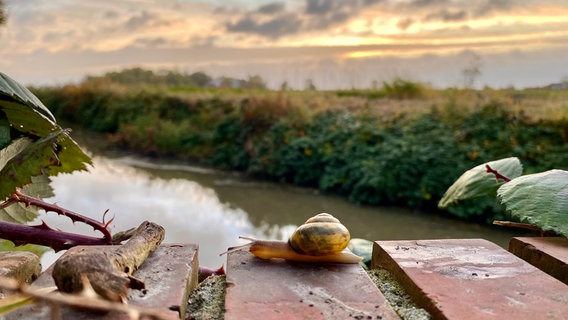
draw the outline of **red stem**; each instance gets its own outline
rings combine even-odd
[[[51,211],[56,213],[70,218],[74,222],[81,222],[91,226],[96,230],[100,231],[103,235],[104,240],[110,242],[112,241],[112,236],[110,231],[104,223],[81,215],[65,209],[55,204],[51,204],[46,202],[41,199],[28,196],[24,194],[17,188],[16,191],[10,198],[16,201],[24,203],[27,206],[32,205],[36,207],[40,208],[46,211],[46,212]]]
[[[501,179],[506,182],[508,182],[512,180],[503,175],[497,171],[493,169],[488,165],[486,163],[486,172],[494,174],[496,179],[498,183],[500,178]]]
[[[77,245],[108,245],[113,243],[108,239],[81,235],[52,229],[44,223],[34,226],[5,222],[0,222],[0,238],[9,240],[13,242],[17,245],[24,244],[37,244],[51,247],[56,251],[65,250]]]

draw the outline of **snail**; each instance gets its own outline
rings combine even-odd
[[[247,250],[257,257],[264,259],[279,258],[293,261],[308,262],[358,263],[363,259],[352,253],[346,249],[350,239],[350,234],[346,227],[340,223],[340,221],[331,215],[326,213],[321,213],[309,219],[302,225],[296,229],[287,242],[286,241],[260,240],[248,237],[239,237],[240,239],[251,240],[247,244],[230,249],[220,255],[239,250]]]

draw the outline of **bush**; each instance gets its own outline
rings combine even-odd
[[[517,156],[525,166],[526,173],[567,167],[565,156],[568,151],[568,127],[565,120],[532,121],[523,115],[506,109],[498,103],[489,103],[470,112],[463,112],[457,104],[409,115],[401,113],[395,117],[389,117],[370,107],[365,109],[322,107],[321,96],[302,103],[292,103],[293,93],[270,95],[263,91],[239,98],[219,91],[215,94],[193,93],[189,96],[155,91],[117,91],[89,85],[34,89],[35,93],[54,113],[57,118],[78,123],[89,129],[109,133],[113,143],[148,154],[173,156],[209,164],[223,169],[245,171],[264,178],[318,188],[323,191],[342,195],[357,203],[381,205],[401,205],[417,208],[434,209],[445,191],[464,171],[480,163],[510,156]],[[453,207],[449,211],[458,217],[483,221],[501,213],[493,200],[481,200]],[[403,99],[420,96],[424,88],[418,84],[398,79],[385,86],[385,92],[392,98]]]

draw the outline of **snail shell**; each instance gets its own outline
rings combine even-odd
[[[220,255],[240,250],[247,250],[257,257],[264,259],[280,258],[293,261],[306,262],[358,263],[363,259],[345,249],[349,243],[350,237],[349,231],[334,217],[326,213],[321,213],[309,219],[295,231],[288,241],[283,241],[261,240],[245,237],[239,237],[242,239],[251,240],[247,244],[230,249]]]
[[[289,240],[290,246],[297,252],[301,254],[312,255],[323,255],[336,254],[344,250],[348,245],[350,238],[350,234],[347,228],[341,224],[339,220],[327,213],[322,213],[310,218],[302,225],[294,231]]]

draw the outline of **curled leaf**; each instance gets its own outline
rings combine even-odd
[[[568,171],[554,169],[544,172],[522,176],[514,179],[500,187],[497,192],[498,197],[512,216],[518,219],[522,222],[538,226],[544,231],[550,231],[568,237]]]
[[[445,208],[450,205],[463,200],[475,198],[489,195],[494,196],[497,190],[504,182],[496,179],[495,175],[487,172],[486,166],[488,165],[494,170],[500,173],[501,175],[511,179],[518,177],[522,174],[522,166],[519,159],[515,157],[511,157],[485,163],[477,166],[467,171],[454,182],[448,189],[438,204],[438,208]]]

